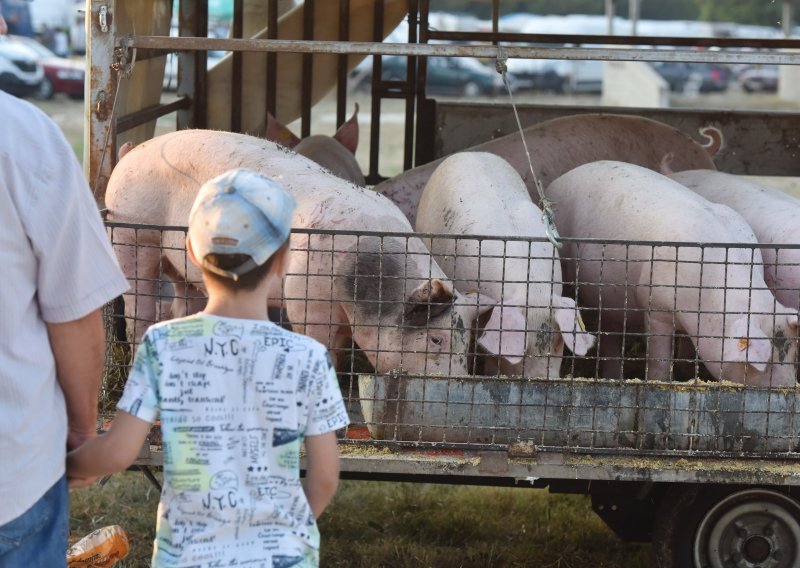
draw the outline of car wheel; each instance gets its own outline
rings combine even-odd
[[[54,89],[53,85],[50,80],[46,77],[44,77],[41,82],[37,90],[33,96],[38,100],[47,100],[51,99],[54,95]]]
[[[676,486],[667,493],[655,521],[653,537],[654,563],[661,568],[673,568],[693,566],[697,568],[746,568],[760,566],[775,568],[789,568],[797,566],[800,561],[800,503],[789,495],[772,489],[696,485]]]
[[[480,87],[476,82],[470,81],[464,85],[462,93],[466,97],[474,97],[480,95],[481,91]]]
[[[748,93],[752,93],[756,91],[756,86],[752,83],[748,81],[745,81],[742,85],[744,91]]]

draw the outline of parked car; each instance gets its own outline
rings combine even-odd
[[[515,78],[519,90],[528,90],[563,93],[568,83],[568,77],[561,61],[538,59],[526,59],[514,58],[509,60],[507,64],[509,74]]]
[[[520,90],[526,89],[559,93],[598,93],[602,92],[603,68],[603,62],[594,60],[585,61],[580,60],[512,59],[508,61],[509,73],[513,75]]]
[[[31,96],[39,89],[44,76],[44,72],[35,55],[32,51],[7,36],[0,35],[0,89],[16,96],[23,97]]]
[[[671,92],[683,92],[694,89],[700,92],[721,92],[727,90],[731,79],[731,72],[727,67],[717,64],[695,63],[672,61],[651,63],[654,69],[667,81]]]
[[[776,92],[778,88],[779,74],[779,69],[777,65],[764,65],[762,66],[755,66],[747,68],[738,75],[737,80],[743,90],[749,93],[754,92]]]
[[[463,57],[452,58],[438,57],[430,57],[427,61],[426,88],[428,93],[433,94],[470,97],[482,95],[495,95],[504,92],[505,87],[501,75],[475,58]],[[399,81],[406,79],[407,58],[403,56],[384,56],[382,60],[382,80],[387,81]],[[354,75],[359,86],[367,86],[371,83],[372,69],[372,62],[369,57],[356,68]],[[516,89],[514,78],[509,79],[512,90]]]
[[[58,56],[48,48],[32,38],[21,36],[9,36],[12,40],[18,42],[26,48],[34,52],[44,71],[44,76],[34,96],[38,99],[51,99],[56,93],[63,93],[74,99],[80,99],[84,97],[85,79],[85,63],[81,60],[76,60]]]

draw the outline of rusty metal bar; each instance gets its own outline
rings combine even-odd
[[[581,48],[522,46],[418,44],[412,45],[396,43],[289,40],[273,40],[206,38],[166,38],[159,36],[132,36],[121,40],[121,46],[129,48],[156,48],[169,51],[182,50],[215,50],[293,53],[355,54],[373,55],[434,56],[438,57],[457,56],[484,58],[495,58],[501,55],[511,58],[628,61],[678,61],[708,63],[735,63],[800,65],[800,60],[795,53],[776,53],[733,51],[707,51],[648,49]],[[795,46],[800,48],[800,40],[792,40]]]
[[[87,125],[84,131],[84,151],[83,166],[96,200],[102,202],[108,179],[116,156],[116,135],[112,112],[119,79],[114,69],[117,58],[115,51],[117,29],[113,15],[108,13],[108,2],[101,0],[92,0],[86,4],[86,26],[87,48],[86,58],[90,66],[87,72],[91,82],[89,91],[84,102],[84,117]]]
[[[304,138],[311,134],[311,118],[312,96],[313,70],[313,58],[311,54],[304,54],[302,60],[302,79],[301,102],[301,137]],[[314,0],[306,0],[303,7],[304,11],[303,36],[303,40],[313,40],[314,34]]]
[[[380,52],[376,52],[373,58],[371,110],[370,145],[368,174],[366,178],[366,184],[375,184],[382,180],[379,171],[380,143],[380,129],[381,99],[384,93],[382,86],[382,61]],[[383,37],[383,27],[384,7],[383,2],[377,1],[375,5],[373,25],[373,38],[376,43],[381,41]]]
[[[406,102],[405,109],[404,150],[404,170],[410,169],[413,165],[414,137],[414,130],[416,117],[415,106],[416,94],[414,89],[405,88],[404,98]],[[408,44],[414,44],[418,42],[417,28],[418,22],[419,4],[419,0],[409,0],[408,16],[409,20],[408,25],[409,29]],[[418,62],[417,57],[407,59],[406,86],[413,85],[416,77],[416,69]]]
[[[177,129],[194,128],[206,128],[207,121],[207,53],[198,51],[193,53],[179,53],[179,78],[177,90],[178,96],[187,98],[192,103],[184,108],[178,109],[177,120]],[[206,37],[208,33],[208,0],[202,0],[195,2],[184,0],[179,5],[179,35],[184,36]]]
[[[347,69],[348,55],[342,54],[337,59],[337,94],[336,123],[337,127],[342,125],[346,121],[347,107],[347,77],[348,73]],[[350,0],[340,0],[339,25],[339,41],[345,41],[349,40],[350,35]]]
[[[426,103],[425,92],[427,69],[427,58],[421,57],[418,61],[416,92],[415,91],[417,117],[414,143],[414,164],[418,165],[424,161],[421,156],[432,153],[432,137],[424,135],[423,128],[429,127],[432,117],[428,112],[431,107]],[[430,0],[421,0],[419,22],[419,43],[427,47],[430,36],[429,16],[430,12]]]
[[[277,53],[273,52],[268,52],[266,60],[266,96],[265,107],[272,116],[277,116]],[[268,20],[267,39],[273,41],[278,38],[278,0],[268,0]]]
[[[243,65],[241,52],[234,52],[232,60],[231,95],[231,107],[230,111],[231,119],[231,131],[236,132],[241,132],[242,114],[242,85]],[[234,0],[234,11],[232,25],[232,34],[234,38],[242,38],[243,32],[243,0]]]
[[[192,107],[192,100],[187,97],[181,97],[174,101],[169,103],[146,108],[117,119],[116,129],[118,133],[124,132],[142,124],[152,121],[176,111],[188,109]]]

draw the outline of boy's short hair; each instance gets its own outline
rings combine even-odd
[[[252,290],[256,288],[272,269],[273,263],[282,251],[289,248],[289,240],[287,239],[280,249],[274,253],[266,262],[241,275],[235,280],[218,274],[203,268],[206,277],[232,290]],[[226,271],[230,267],[234,267],[246,262],[249,257],[242,255],[220,255],[211,253],[206,256],[206,262]]]
[[[285,188],[276,182],[254,171],[240,168],[225,173],[204,183],[195,200],[189,216],[188,237],[195,255],[202,268],[211,275],[217,276],[219,281],[235,283],[249,273],[257,269],[260,275],[254,275],[246,280],[254,280],[256,285],[269,271],[271,257],[286,244],[290,231],[295,202]]]

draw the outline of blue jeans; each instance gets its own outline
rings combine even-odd
[[[57,482],[29,509],[19,517],[0,527],[0,568],[65,567],[68,531],[69,501],[66,479],[65,475]]]

